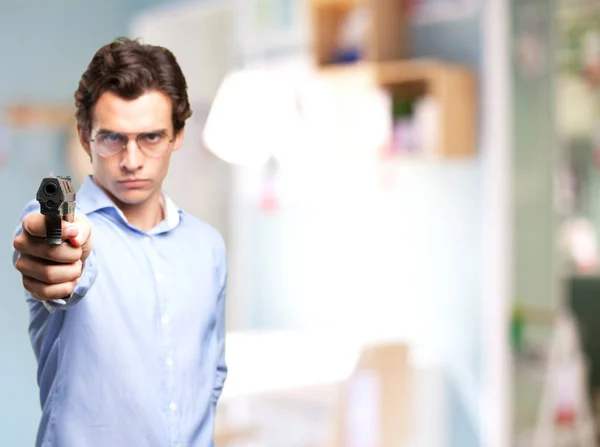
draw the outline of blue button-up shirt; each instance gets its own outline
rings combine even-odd
[[[42,414],[36,445],[47,447],[123,447],[212,446],[216,405],[227,374],[224,358],[226,271],[225,247],[222,237],[210,226],[180,209],[163,193],[164,220],[149,232],[141,231],[128,223],[124,215],[89,176],[78,193],[76,213],[85,214],[91,222],[93,247],[73,295],[66,301],[40,302],[25,292],[30,314],[29,334],[38,364],[38,376]],[[38,203],[32,200],[22,213],[39,212]]]

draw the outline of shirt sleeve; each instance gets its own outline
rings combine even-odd
[[[216,314],[216,323],[215,327],[217,344],[217,364],[213,394],[213,404],[216,405],[221,395],[227,375],[228,371],[225,359],[226,322],[226,310],[227,272],[225,249],[223,243],[223,249],[221,267],[221,285],[219,293],[217,297]]]
[[[96,256],[94,248],[86,260],[83,267],[82,273],[71,295],[67,299],[45,300],[38,300],[25,290],[25,295],[28,301],[32,301],[41,302],[48,311],[52,313],[57,310],[65,310],[77,304],[85,295],[95,282],[97,275]],[[17,227],[14,234],[15,237],[22,233],[22,221],[25,216],[31,213],[40,212],[39,203],[35,200],[31,200],[24,209],[22,213]],[[14,266],[20,254],[13,249],[12,261]]]

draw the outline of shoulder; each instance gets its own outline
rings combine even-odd
[[[185,232],[193,233],[193,240],[196,240],[200,242],[204,245],[208,245],[211,249],[213,253],[221,262],[225,262],[226,252],[226,247],[224,239],[220,232],[214,227],[203,220],[180,209],[180,224]]]

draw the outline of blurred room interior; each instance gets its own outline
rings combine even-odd
[[[229,376],[218,409],[216,447],[509,447],[596,446],[600,413],[600,300],[600,177],[600,2],[592,0],[525,1],[441,0],[130,0],[31,2],[1,0],[0,5],[0,184],[6,193],[1,223],[4,245],[0,273],[3,289],[0,325],[0,447],[32,446],[40,413],[34,361],[27,332],[28,316],[20,279],[11,264],[11,237],[23,205],[33,197],[41,178],[51,172],[72,176],[78,187],[89,172],[89,160],[77,141],[72,98],[79,77],[96,48],[123,34],[172,49],[186,75],[193,112],[182,149],[174,155],[165,188],[179,206],[219,229],[228,246],[227,353]]]

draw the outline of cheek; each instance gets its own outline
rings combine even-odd
[[[92,158],[92,165],[95,176],[96,175],[107,179],[114,175],[118,175],[119,171],[119,161],[117,157],[105,158],[100,157],[94,154]]]
[[[163,159],[156,160],[156,164],[154,167],[154,171],[158,177],[162,178],[163,180],[166,175],[169,167],[170,157],[166,157]]]

